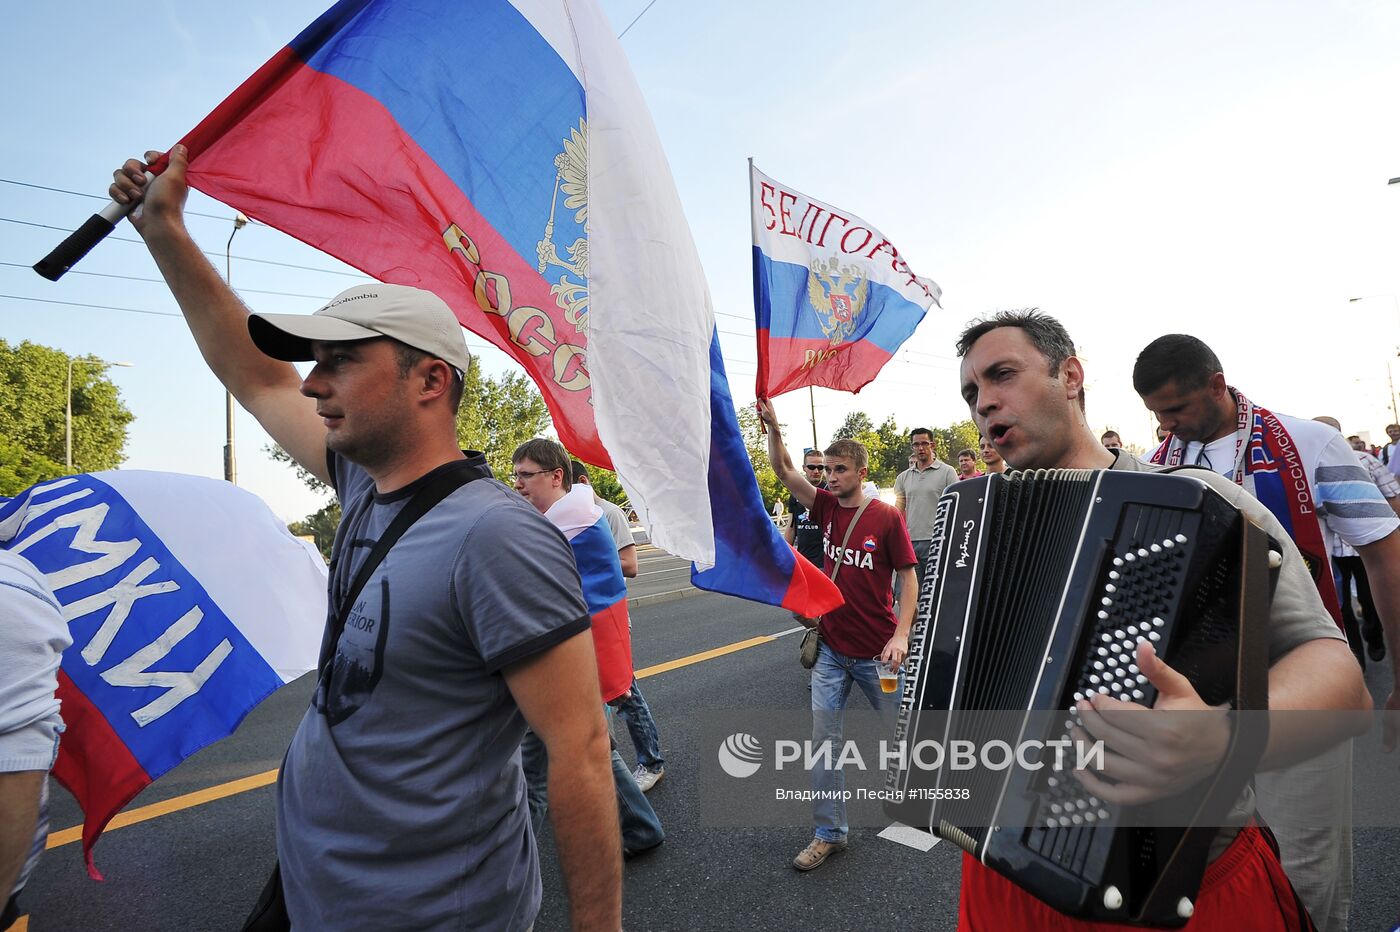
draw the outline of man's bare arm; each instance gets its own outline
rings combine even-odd
[[[632,578],[636,577],[638,570],[637,550],[635,545],[628,545],[618,551],[618,555],[621,566],[623,576],[627,578]]]
[[[564,876],[574,930],[617,930],[621,928],[621,840],[609,740],[603,716],[592,635],[585,631],[504,671],[506,683],[527,721],[545,745],[549,763],[548,794],[559,859]]]
[[[0,772],[0,898],[8,898],[31,849],[38,817],[41,787],[48,774],[42,771]]]
[[[1362,559],[1391,660],[1393,686],[1384,705],[1388,713],[1400,713],[1400,658],[1400,604],[1400,529],[1376,542],[1355,548]],[[1383,740],[1387,750],[1393,750],[1397,742],[1397,729],[1396,716],[1392,714],[1384,717]],[[1399,499],[1387,499],[1394,505]]]
[[[767,427],[768,455],[776,476],[803,507],[810,509],[814,504],[816,497],[816,488],[810,484],[793,463],[782,441],[781,431],[770,401],[762,400],[758,402],[759,417]]]
[[[185,181],[186,155],[183,145],[172,148],[168,169],[148,185],[143,162],[129,160],[115,173],[110,195],[120,203],[140,202],[139,212],[131,217],[182,311],[204,359],[217,378],[299,464],[321,480],[330,483],[326,460],[326,430],[316,414],[315,401],[300,394],[300,377],[292,364],[272,359],[257,349],[247,332],[248,310],[215,270],[185,229],[183,211],[188,189]],[[161,154],[148,151],[147,162],[154,162]]]

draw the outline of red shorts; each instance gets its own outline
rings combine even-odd
[[[1246,826],[1221,856],[1209,865],[1204,875],[1193,918],[1183,927],[1187,932],[1272,932],[1276,930],[1315,930],[1313,924],[1285,874],[1269,833],[1256,825]],[[1009,930],[1035,930],[1041,932],[1123,932],[1136,928],[1125,924],[1087,921],[1066,916],[965,854],[963,858],[958,929],[967,932],[1005,932]]]

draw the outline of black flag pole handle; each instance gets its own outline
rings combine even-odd
[[[136,204],[122,204],[112,201],[101,210],[94,214],[47,255],[33,266],[33,270],[46,279],[56,282],[74,265],[115,229],[115,225],[134,208]],[[153,173],[147,172],[147,183],[155,177]]]

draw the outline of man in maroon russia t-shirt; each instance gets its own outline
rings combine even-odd
[[[894,713],[900,691],[882,692],[876,666],[877,659],[898,668],[906,658],[916,599],[901,600],[898,620],[894,614],[892,578],[897,572],[903,592],[916,593],[915,553],[899,510],[874,498],[867,501],[862,489],[868,470],[867,450],[858,441],[838,440],[825,450],[826,490],[816,488],[796,469],[782,441],[780,427],[769,401],[760,401],[757,409],[768,430],[768,454],[776,475],[822,529],[826,572],[836,571],[835,582],[846,603],[820,618],[821,643],[816,664],[811,671],[814,749],[829,741],[837,749],[843,738],[843,710],[855,684],[877,711]],[[820,756],[813,770],[815,838],[792,861],[800,871],[809,871],[846,847],[848,828],[843,798],[844,782],[841,770],[824,767]]]

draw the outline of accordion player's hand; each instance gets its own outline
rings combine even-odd
[[[1138,644],[1136,662],[1158,693],[1152,708],[1098,694],[1076,705],[1083,727],[1073,729],[1075,739],[1090,744],[1097,740],[1104,742],[1103,765],[1095,771],[1077,770],[1074,775],[1093,795],[1118,805],[1137,805],[1178,794],[1213,773],[1226,753],[1231,733],[1228,709],[1208,706],[1187,678],[1158,658],[1151,645],[1145,641]]]

